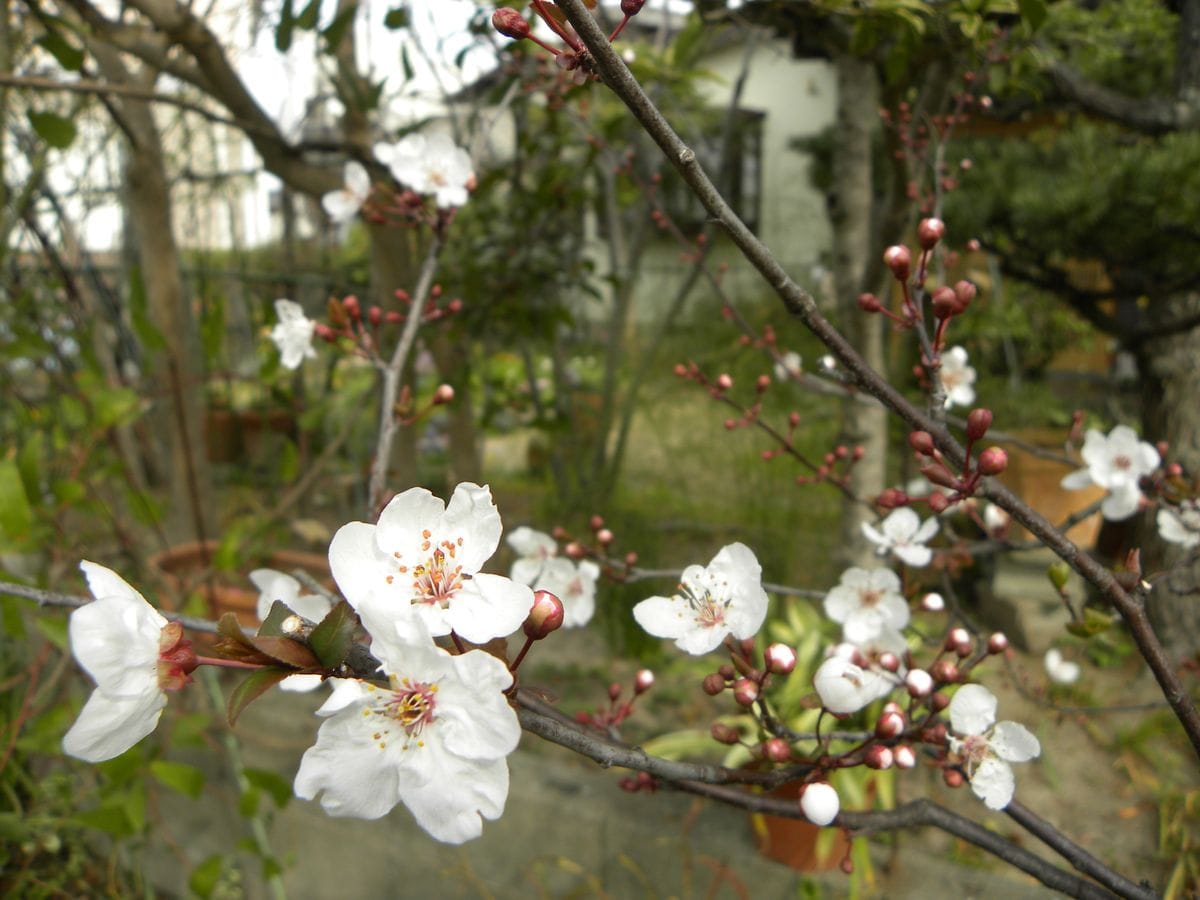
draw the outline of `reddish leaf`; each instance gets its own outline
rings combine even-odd
[[[237,719],[246,707],[265,692],[291,674],[289,670],[277,668],[265,668],[253,672],[230,693],[227,703],[227,717],[231,727],[235,725]]]

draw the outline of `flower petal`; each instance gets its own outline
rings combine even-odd
[[[995,721],[995,714],[998,703],[997,699],[987,688],[977,684],[968,684],[963,686],[954,694],[949,706],[951,725],[955,732],[965,735],[983,735]]]
[[[1012,770],[1008,763],[1002,760],[989,757],[981,762],[971,777],[971,787],[976,796],[980,797],[988,808],[994,810],[1002,810],[1011,802],[1015,788],[1015,781]]]
[[[1119,521],[1130,518],[1137,512],[1142,495],[1137,486],[1132,484],[1126,484],[1121,487],[1113,490],[1101,505],[1101,513],[1104,518],[1111,521]]]
[[[632,612],[636,622],[649,634],[656,637],[673,639],[679,637],[689,626],[688,616],[690,609],[681,598],[671,598],[660,596],[655,596],[642,601],[635,605]]]
[[[488,486],[482,486],[466,482],[457,485],[446,508],[445,517],[439,525],[444,537],[464,538],[456,560],[469,573],[477,572],[482,566],[497,550],[502,532],[501,518]]]
[[[406,752],[397,745],[381,748],[364,727],[369,725],[356,703],[321,724],[316,744],[304,753],[294,784],[294,791],[300,799],[313,800],[319,793],[322,808],[331,816],[375,819],[387,814],[400,801],[401,772],[396,760]]]
[[[526,619],[533,604],[533,592],[531,588],[503,576],[481,573],[476,575],[457,592],[445,613],[444,621],[457,633],[471,643],[482,644],[494,638],[507,636],[517,630]],[[423,613],[429,605],[420,605],[417,609]]]
[[[260,595],[257,602],[256,611],[257,618],[261,621],[266,619],[274,602],[279,600],[294,612],[298,612],[293,604],[299,595],[301,587],[300,582],[291,575],[271,569],[255,569],[249,573],[249,580],[258,588]]]
[[[401,788],[401,799],[422,828],[438,841],[460,844],[478,837],[482,832],[482,818],[493,820],[502,816],[509,786],[509,775],[506,759],[483,762],[456,761],[458,765],[448,766],[422,786]]]
[[[1090,468],[1084,468],[1069,474],[1062,479],[1060,483],[1061,487],[1068,490],[1078,490],[1086,488],[1096,483],[1093,479]]]
[[[932,550],[924,545],[915,544],[913,545],[898,545],[892,548],[893,553],[906,564],[919,569],[929,564],[932,558]]]
[[[138,595],[133,597],[112,595],[89,603],[72,611],[69,622],[69,632],[72,654],[102,690],[112,698],[125,697],[134,698],[157,689],[157,666],[160,636],[167,621]]]
[[[1002,721],[996,724],[988,741],[989,746],[996,756],[1008,762],[1025,762],[1040,755],[1040,742],[1024,725],[1011,721]]]
[[[94,763],[111,759],[125,752],[154,730],[167,701],[165,693],[156,688],[137,696],[116,698],[95,690],[62,740],[63,751],[69,755]]]

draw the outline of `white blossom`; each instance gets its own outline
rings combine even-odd
[[[515,712],[502,692],[513,682],[505,663],[480,649],[454,656],[435,646],[421,618],[379,615],[380,606],[368,606],[363,622],[373,637],[372,649],[389,681],[387,686],[348,680],[340,682],[317,714],[329,717],[319,731],[316,745],[305,752],[294,785],[297,796],[310,800],[320,795],[321,806],[332,816],[377,819],[402,802],[423,829],[437,840],[458,844],[481,835],[483,818],[496,819],[502,814],[510,782],[506,758],[517,746],[521,730]]]
[[[774,365],[774,375],[777,380],[783,382],[798,378],[802,373],[802,357],[796,351],[787,351],[778,358]]]
[[[882,523],[879,530],[864,522],[861,526],[864,535],[877,546],[880,556],[889,552],[911,567],[922,567],[928,565],[932,558],[932,551],[925,544],[937,533],[939,526],[937,519],[932,517],[922,523],[916,512],[906,506],[894,510]]]
[[[1046,652],[1043,660],[1045,669],[1048,676],[1053,682],[1064,685],[1071,684],[1077,681],[1081,673],[1081,669],[1078,663],[1066,660],[1058,649],[1052,648]]]
[[[558,542],[550,535],[526,526],[520,526],[510,533],[506,540],[517,556],[510,572],[511,579],[532,586],[540,574],[547,560],[558,555]]]
[[[968,364],[968,353],[962,346],[956,346],[950,348],[941,354],[941,364],[938,374],[945,393],[944,407],[948,409],[955,405],[968,406],[974,402],[976,394],[973,386],[976,380],[976,370]]]
[[[824,827],[832,823],[837,816],[840,809],[840,801],[836,790],[826,782],[815,782],[804,786],[800,801],[801,810],[809,821],[816,825]]]
[[[1064,488],[1074,490],[1085,488],[1094,484],[1104,488],[1110,493],[1101,506],[1102,517],[1114,521],[1127,519],[1136,513],[1142,496],[1139,484],[1140,478],[1153,472],[1160,465],[1160,457],[1154,446],[1139,439],[1137,433],[1128,426],[1118,425],[1106,436],[1094,428],[1087,432],[1081,452],[1086,467],[1066,476],[1061,483]]]
[[[274,304],[278,320],[270,334],[271,339],[280,350],[282,366],[293,370],[299,367],[305,358],[316,358],[316,353],[312,345],[312,341],[316,323],[305,316],[302,307],[293,301],[281,298],[276,300]]]
[[[677,593],[670,597],[655,596],[634,606],[633,615],[640,626],[654,636],[674,639],[677,646],[689,654],[700,655],[716,649],[729,633],[740,640],[753,636],[761,626],[766,614],[768,601],[761,584],[761,567],[753,552],[745,544],[735,543],[722,548],[707,567],[692,564],[683,571]]]
[[[949,709],[952,730],[962,737],[950,737],[950,750],[962,757],[973,792],[992,810],[1002,810],[1011,802],[1015,787],[1015,782],[1010,763],[1027,761],[1040,755],[1040,745],[1036,737],[1020,724],[1010,721],[995,722],[997,698],[982,685],[968,684],[960,688],[952,698]]]
[[[847,715],[858,711],[891,692],[898,683],[886,673],[875,670],[865,665],[857,664],[848,656],[835,653],[818,668],[813,677],[813,685],[819,696],[823,707],[830,712],[840,715]]]
[[[322,195],[322,206],[332,221],[339,224],[348,221],[356,215],[368,199],[371,191],[371,180],[365,168],[359,162],[351,161],[345,165],[343,188]]]
[[[457,486],[448,505],[423,488],[413,488],[394,497],[380,514],[377,526],[357,521],[346,524],[335,534],[329,550],[332,573],[345,598],[361,614],[375,608],[394,618],[414,613],[422,617],[434,637],[454,632],[476,645],[507,635],[519,628],[533,605],[533,592],[529,587],[502,576],[479,572],[498,547],[503,525],[488,487],[463,482]]]
[[[179,688],[190,679],[195,657],[178,624],[169,623],[140,594],[112,570],[85,560],[80,565],[95,600],[73,611],[68,622],[71,653],[96,683],[96,688],[62,742],[64,753],[93,763],[119,756],[155,729],[166,702],[166,690]]]
[[[249,572],[250,581],[260,590],[256,612],[260,622],[266,619],[274,602],[280,601],[294,613],[314,623],[320,623],[332,609],[332,605],[326,597],[318,594],[302,594],[300,581],[288,574],[265,568]],[[320,686],[323,680],[320,674],[298,674],[286,677],[278,686],[283,690],[301,692],[311,691]]]
[[[1178,507],[1161,506],[1157,513],[1156,522],[1159,535],[1164,540],[1190,549],[1200,545],[1200,502],[1194,499],[1182,501]]]
[[[985,528],[989,535],[995,536],[1005,534],[1011,522],[1011,517],[1009,513],[994,503],[988,503],[984,508],[982,517]]]
[[[381,145],[376,147],[376,154],[389,168],[396,180],[419,194],[432,194],[439,208],[459,207],[467,203],[469,186],[474,178],[470,156],[466,151],[454,144],[450,137],[442,133],[428,134],[410,134],[394,145]]]
[[[833,588],[824,598],[824,609],[829,618],[843,625],[843,632],[847,641],[854,643],[870,640],[886,629],[898,631],[908,624],[910,616],[909,607],[902,594],[900,580],[892,570],[881,568],[870,571],[853,566],[842,574],[839,585]]]

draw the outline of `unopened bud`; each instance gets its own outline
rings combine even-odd
[[[368,311],[368,320],[370,325],[377,328],[381,323],[383,319],[383,312],[380,307],[376,305],[372,305]]]
[[[936,682],[944,684],[948,684],[956,682],[959,677],[959,671],[957,665],[948,659],[939,659],[931,666],[930,673]]]
[[[710,734],[713,739],[720,743],[728,745],[733,745],[740,742],[740,734],[735,728],[721,723],[716,723],[711,726]]]
[[[432,403],[435,405],[443,405],[452,402],[455,396],[454,388],[450,385],[444,383],[439,385],[434,394]]]
[[[895,278],[900,281],[905,281],[909,277],[911,266],[911,253],[907,247],[902,245],[895,245],[890,247],[885,251],[883,259]]]
[[[946,495],[939,492],[932,492],[927,499],[929,506],[932,512],[936,514],[940,514],[946,511],[951,505],[951,499]]]
[[[869,768],[879,770],[885,770],[891,768],[894,763],[894,755],[892,750],[885,746],[877,744],[873,744],[866,751],[864,755],[864,763]]]
[[[523,630],[526,636],[535,640],[540,640],[556,630],[563,624],[564,608],[560,599],[551,592],[543,590],[534,591],[534,600],[529,614],[523,626]]]
[[[924,610],[930,612],[942,612],[945,608],[945,602],[943,597],[939,593],[931,592],[924,595],[921,601],[921,605]]]
[[[985,449],[980,455],[978,461],[978,470],[985,475],[998,475],[1006,470],[1008,462],[1007,453],[1003,448],[996,446]]]
[[[959,305],[959,313],[963,312],[970,304],[974,299],[977,293],[977,287],[972,283],[965,280],[959,280],[954,286],[954,292]]]
[[[734,686],[734,699],[740,705],[746,707],[752,706],[759,696],[759,687],[756,682],[748,678],[742,678],[737,681]]]
[[[771,643],[764,652],[764,657],[766,669],[773,674],[785,675],[790,673],[794,670],[797,660],[795,651],[790,647],[781,643]]]
[[[928,431],[918,431],[910,432],[907,439],[909,445],[915,452],[925,456],[932,456],[934,449],[934,442],[932,436]]]
[[[618,683],[614,682],[608,686],[607,692],[610,701],[615,702],[618,700],[621,694],[621,687]]]
[[[916,767],[917,759],[915,753],[909,745],[899,745],[892,749],[895,763],[898,768],[909,769]]]
[[[857,302],[860,309],[868,313],[877,313],[882,309],[882,305],[876,296],[870,293],[864,293],[859,295]]]
[[[564,548],[564,554],[572,559],[581,559],[586,556],[586,552],[583,546],[578,541],[571,541],[566,544]]]
[[[702,686],[705,693],[711,696],[716,696],[723,692],[726,687],[726,679],[717,673],[710,673],[703,679]]]
[[[909,499],[907,495],[902,491],[892,488],[882,490],[875,503],[882,508],[887,509],[895,508],[906,505]]]
[[[980,440],[987,432],[993,421],[993,414],[988,408],[974,408],[969,412],[967,417],[966,434],[968,441],[973,442]]]
[[[360,304],[358,298],[354,295],[348,295],[342,301],[342,306],[347,315],[354,319],[360,318],[361,314]]]
[[[922,731],[921,736],[922,741],[937,746],[941,746],[945,745],[947,738],[947,729],[945,723],[941,722],[937,722]]]
[[[648,669],[642,669],[635,674],[634,689],[635,695],[639,695],[646,692],[653,686],[655,679],[654,673]]]
[[[516,9],[504,7],[496,10],[493,14],[492,19],[493,27],[504,36],[518,40],[528,37],[530,30],[530,25]]]
[[[776,737],[770,739],[763,743],[762,748],[764,757],[773,762],[780,763],[788,761],[791,757],[791,748],[787,741],[782,738]]]
[[[941,286],[932,292],[931,305],[934,316],[939,319],[948,319],[961,312],[958,301],[953,289],[946,286]]]
[[[825,782],[815,782],[804,787],[800,800],[801,810],[809,821],[819,826],[826,826],[832,823],[836,818],[840,809],[840,800],[834,788]]]
[[[912,669],[905,675],[905,683],[909,694],[914,697],[926,697],[932,692],[934,683],[930,673],[922,669]]]
[[[336,340],[336,333],[327,325],[323,323],[316,323],[314,327],[314,335],[319,339],[331,343]]]
[[[876,735],[881,738],[893,738],[899,736],[904,730],[906,723],[904,715],[896,712],[885,712],[878,718],[875,730]]]
[[[994,655],[1002,653],[1008,648],[1009,644],[1007,636],[1001,632],[996,632],[989,636],[987,644],[988,653]]]
[[[632,568],[637,564],[639,557],[636,551],[628,551],[624,557],[624,562],[626,566]]]
[[[918,241],[924,250],[932,250],[943,237],[945,233],[945,225],[942,220],[935,218],[925,218],[919,224],[917,230]]]
[[[969,633],[965,628],[959,627],[955,627],[950,630],[947,635],[943,645],[945,650],[953,650],[958,646],[964,643],[970,643],[971,638]]]
[[[886,651],[880,654],[878,661],[880,667],[886,671],[894,673],[898,671],[900,666],[900,658],[894,653]]]
[[[733,380],[731,376],[726,373],[721,373],[716,380],[716,385],[719,390],[723,391],[727,391],[733,387]]]
[[[960,770],[948,768],[943,770],[943,780],[947,787],[954,788],[960,788],[964,783],[964,777]]]
[[[623,15],[630,17],[639,13],[644,6],[645,0],[621,0],[620,9]]]
[[[601,528],[596,534],[596,540],[602,545],[609,545],[614,539],[614,535],[612,531],[606,528]]]

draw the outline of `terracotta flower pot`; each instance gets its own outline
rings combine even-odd
[[[270,568],[285,572],[300,569],[309,573],[329,588],[333,588],[327,555],[287,550],[275,551],[244,567],[243,574],[216,572],[212,569],[211,562],[219,546],[216,540],[203,542],[195,541],[177,545],[151,557],[148,563],[164,586],[171,602],[167,608],[178,609],[192,593],[199,593],[207,599],[210,617],[217,618],[227,612],[234,612],[243,625],[254,626],[258,624],[256,609],[259,592],[249,581],[247,573],[257,568]]]
[[[849,851],[849,842],[843,830],[834,828],[834,839],[829,851],[824,858],[819,857],[817,850],[817,838],[823,829],[802,818],[790,818],[756,813],[753,817],[753,824],[760,852],[766,857],[800,871],[823,871],[837,868]],[[769,796],[794,801],[799,809],[800,782],[795,782],[782,785],[770,791]]]

